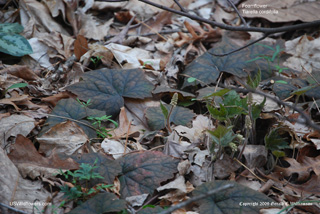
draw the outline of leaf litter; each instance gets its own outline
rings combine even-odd
[[[165,206],[172,206],[227,184],[233,184],[233,188],[214,194],[176,211],[186,213],[209,213],[219,209],[222,213],[228,213],[240,208],[239,203],[265,202],[270,205],[276,201],[283,206],[242,206],[241,213],[259,213],[262,208],[274,207],[277,212],[294,202],[319,200],[319,132],[299,122],[305,120],[301,114],[279,104],[278,100],[304,108],[314,121],[318,120],[319,106],[318,85],[318,37],[311,29],[304,34],[278,35],[270,42],[261,42],[236,53],[221,57],[214,55],[229,52],[255,39],[255,33],[228,32],[159,9],[136,0],[127,2],[71,1],[44,1],[27,0],[15,5],[11,1],[2,9],[8,28],[0,30],[27,39],[34,51],[13,59],[4,57],[0,65],[0,126],[2,170],[1,182],[5,191],[1,191],[0,198],[3,203],[8,204],[13,201],[49,201],[52,206],[37,206],[38,210],[48,213],[54,212],[87,213],[117,212],[134,209],[142,213],[160,213]],[[102,189],[92,194],[80,203],[65,200],[66,205],[56,209],[64,199],[59,187],[71,182],[56,173],[78,170],[81,164],[96,164],[95,173],[99,173],[103,178],[90,180],[90,185],[113,184],[112,188]],[[315,20],[317,15],[311,15],[320,4],[316,2],[300,2],[293,5],[288,1],[277,3],[262,3],[282,12],[281,16],[258,15],[253,18],[243,14],[254,26],[259,18],[265,19],[264,24],[270,27],[281,20],[280,24],[298,20],[306,22]],[[181,0],[179,4],[191,11],[195,11],[205,18],[212,18],[221,23],[236,25],[238,17],[230,5],[223,2]],[[253,78],[261,71],[261,80],[255,87],[272,97],[267,99],[257,120],[250,122],[256,126],[251,129],[246,116],[252,107],[265,101],[261,95],[229,92],[225,97],[215,83],[244,86],[248,75]],[[293,206],[294,213],[303,209],[318,212],[319,208],[313,204],[309,206]],[[208,134],[218,132],[223,125],[230,141],[218,142],[227,139],[222,136]],[[158,0],[154,3],[180,9],[172,2]],[[33,207],[23,205],[14,207],[25,212],[33,212]],[[178,93],[178,106],[171,104],[174,93]],[[239,163],[233,157],[245,148]],[[241,10],[241,5],[254,3],[233,1]],[[23,29],[13,28],[16,22],[22,23]],[[310,11],[297,16],[295,10]],[[247,135],[249,128],[256,136]],[[274,186],[266,187],[269,181]],[[220,113],[218,118],[212,112]],[[95,125],[89,118],[95,118]],[[286,121],[285,117],[296,121]],[[82,187],[81,192],[89,191]]]

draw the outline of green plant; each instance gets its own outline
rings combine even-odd
[[[23,27],[20,24],[16,23],[3,23],[1,24],[0,25],[0,52],[1,52],[14,56],[18,56],[18,57],[33,53],[32,47],[30,45],[27,39],[20,35],[18,34],[23,31]]]
[[[61,203],[60,206],[61,207],[68,201],[74,200],[77,202],[82,201],[82,202],[87,200],[88,199],[93,195],[97,193],[102,189],[111,188],[113,185],[100,184],[95,186],[91,188],[88,188],[89,184],[89,181],[95,179],[105,179],[100,174],[94,171],[99,166],[96,166],[98,159],[96,159],[93,165],[83,163],[81,164],[79,169],[73,172],[69,170],[65,172],[64,172],[60,169],[59,174],[63,175],[66,179],[70,179],[72,184],[75,186],[71,187],[70,187],[66,185],[60,187],[61,191],[65,194],[64,197],[66,200]],[[81,186],[84,184],[84,187]]]
[[[93,62],[95,69],[97,67],[99,62],[100,62],[103,57],[101,56],[94,56],[96,57],[92,57],[91,56],[90,61]]]
[[[177,106],[178,100],[178,93],[174,93],[174,94],[171,100],[170,104],[171,106],[169,112],[167,109],[160,101],[160,106],[163,114],[165,118],[166,123],[166,127],[169,133],[173,132],[172,131],[170,125],[170,118],[172,113],[175,106]]]
[[[81,106],[86,108],[92,104],[91,101],[91,99],[88,99],[87,102],[80,101],[77,97],[76,99],[77,101]]]
[[[108,122],[106,121],[112,122],[115,126],[116,129],[118,127],[118,123],[115,121],[111,119],[111,116],[103,115],[105,116],[97,117],[91,116],[87,117],[87,119],[92,121],[92,125],[97,125],[97,127],[96,131],[99,137],[105,138],[112,135],[108,133],[112,130],[107,130],[106,128],[102,126],[102,122]]]
[[[236,137],[237,135],[234,134],[232,128],[232,126],[227,127],[222,125],[219,125],[214,131],[208,130],[207,130],[210,134],[213,141],[213,143],[210,149],[211,153],[214,154],[214,150],[218,145],[218,150],[216,153],[216,154],[213,159],[218,158],[220,157],[225,147],[227,147],[231,148],[232,152],[238,151],[237,150],[237,146],[233,141]]]
[[[12,85],[6,89],[2,91],[1,97],[4,97],[5,95],[8,91],[8,90],[16,88],[22,88],[28,86],[28,84],[26,83],[17,83]]]
[[[262,44],[256,44],[262,46],[269,49],[273,51],[273,55],[272,56],[268,56],[263,54],[253,59],[246,61],[247,63],[249,62],[253,62],[261,59],[265,59],[268,63],[270,69],[271,65],[271,63],[275,62],[276,57],[277,59],[277,63],[278,64],[274,65],[274,69],[280,74],[284,71],[282,70],[288,70],[288,68],[280,66],[280,54],[283,49],[281,49],[279,45],[275,45],[277,46],[274,48],[270,46]],[[287,84],[287,82],[283,80],[276,80],[275,83],[286,84]]]

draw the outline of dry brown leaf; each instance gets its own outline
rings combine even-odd
[[[46,156],[50,156],[54,150],[57,155],[66,155],[70,156],[76,153],[84,144],[88,142],[88,138],[82,129],[76,123],[71,121],[67,121],[56,125],[51,128],[48,132],[44,134],[40,137],[37,137],[37,139],[40,144],[39,152],[45,154]]]
[[[125,137],[133,135],[136,137],[140,136],[140,134],[141,126],[137,126],[131,123],[133,122],[128,120],[130,119],[128,119],[125,107],[122,107],[120,112],[119,119],[119,127],[112,131],[113,138],[118,139],[123,138],[127,138]]]
[[[16,102],[23,101],[28,99],[28,95],[20,95],[15,97],[5,98],[0,100],[0,104],[12,105],[15,109],[16,111],[20,111],[20,108],[14,103]]]
[[[316,70],[320,70],[320,56],[318,47],[320,46],[320,38],[313,39],[312,37],[309,37],[305,35],[291,41],[287,41],[285,44],[286,50],[285,50],[287,53],[293,55],[287,59],[285,63],[284,61],[284,66],[294,69],[298,71],[302,71],[304,72],[306,71],[312,73],[312,71]]]
[[[85,14],[81,12],[79,12],[80,26],[80,28],[78,34],[82,35],[87,38],[90,39],[99,40],[103,40],[105,36],[107,36],[109,31],[110,25],[114,22],[113,19],[108,20],[101,24],[98,24],[97,22],[91,14]]]
[[[6,74],[10,74],[17,77],[21,78],[25,80],[37,80],[41,79],[27,66],[21,65],[13,65],[8,67],[7,67],[1,70],[0,69],[0,74],[2,75]]]
[[[275,172],[282,172],[285,177],[288,177],[297,172],[298,176],[297,180],[301,182],[305,181],[309,178],[310,174],[313,171],[318,177],[320,174],[320,156],[314,158],[306,156],[300,158],[300,162],[299,162],[294,159],[286,157],[283,160],[287,161],[290,165],[290,166],[286,168],[277,166],[275,168]]]
[[[61,92],[57,94],[47,97],[41,99],[43,102],[47,102],[53,106],[53,107],[62,99],[74,98],[75,100],[76,96],[75,95],[68,91],[64,91],[62,92]]]
[[[3,117],[0,121],[1,126],[0,127],[0,144],[1,148],[7,148],[8,146],[8,139],[13,137],[14,138],[19,134],[26,136],[34,129],[35,125],[35,120],[32,118],[23,115],[19,115],[15,114],[8,117]]]
[[[192,128],[187,128],[189,127],[179,125],[179,126],[174,127],[174,129],[180,136],[185,137],[189,139],[191,143],[199,143],[204,140],[205,132],[206,130],[214,128],[213,127],[212,123],[207,116],[199,115],[193,120],[192,125],[193,123]]]
[[[59,172],[59,169],[64,169],[69,170],[74,169],[78,169],[78,165],[73,159],[69,158],[65,160],[60,159],[58,155],[53,152],[50,156],[46,158],[39,154],[31,141],[27,138],[19,134],[16,139],[15,143],[13,146],[13,148],[8,156],[10,159],[16,166],[21,174],[24,178],[28,176],[34,179],[39,176],[43,176],[48,177],[54,176],[54,174]]]
[[[83,56],[89,49],[87,41],[85,37],[81,35],[77,35],[77,38],[74,43],[74,53],[76,57],[77,60],[80,60],[81,56]]]
[[[42,30],[39,31],[46,32],[58,32],[66,35],[70,34],[58,23],[51,17],[50,12],[46,6],[40,2],[39,2],[35,0],[25,0],[23,1],[19,1],[20,7],[20,12],[23,26],[26,28],[26,27],[30,27],[32,26],[27,26],[29,21],[33,22],[33,24],[37,24],[37,29],[41,28]],[[34,27],[33,25],[32,28]]]
[[[233,159],[226,155],[224,155],[223,159],[219,159],[214,162],[214,167],[213,174],[216,178],[221,179],[223,179],[231,175],[231,173],[232,173],[239,169],[242,166],[237,162],[233,160]]]
[[[22,178],[17,168],[8,157],[4,151],[0,147],[0,160],[1,164],[0,171],[0,202],[8,205],[12,202],[15,203],[13,207],[19,210],[24,211],[28,213],[34,213],[34,207],[30,205],[36,202],[40,202],[37,206],[38,210],[43,210],[46,201],[51,195],[47,190],[43,188],[41,181],[32,181]],[[7,210],[2,208],[3,213],[9,213]]]
[[[243,154],[246,160],[246,164],[250,169],[262,167],[266,164],[267,160],[268,152],[265,146],[263,145],[247,145],[244,150]],[[240,152],[242,149],[242,145],[240,148]]]

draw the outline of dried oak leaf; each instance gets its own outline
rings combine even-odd
[[[173,173],[177,172],[177,167],[179,160],[172,157],[156,151],[147,151],[143,152],[135,153],[130,153],[121,158],[117,160],[122,167],[122,174],[119,178],[121,185],[121,191],[120,189],[121,197],[124,198],[129,196],[140,195],[146,193],[152,194],[155,189],[160,186],[160,183],[169,179],[173,177]]]
[[[320,174],[320,156],[318,156],[314,158],[306,156],[305,156],[300,159],[300,163],[294,159],[286,157],[286,158],[282,159],[290,164],[291,165],[287,168],[276,166],[275,168],[275,172],[282,172],[285,177],[288,177],[295,173],[299,175],[298,176],[297,180],[301,182],[301,181],[305,181],[308,180],[312,171],[317,175],[319,176]]]
[[[74,93],[81,99],[86,101],[90,99],[92,104],[90,107],[101,110],[106,112],[107,115],[112,115],[117,114],[122,106],[124,106],[124,97],[132,98],[143,99],[147,97],[151,97],[151,91],[153,90],[154,86],[145,78],[143,70],[139,69],[120,70],[110,69],[100,69],[85,73],[82,77],[84,80],[80,82],[67,87],[67,89]]]

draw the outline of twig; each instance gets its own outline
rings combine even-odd
[[[127,24],[125,28],[119,33],[117,37],[113,37],[112,39],[107,42],[107,44],[111,43],[115,43],[119,42],[117,43],[122,44],[123,41],[126,35],[127,34],[132,23],[135,19],[135,16],[133,16]]]
[[[186,13],[188,13],[188,12],[179,2],[179,0],[175,0],[173,1],[177,4],[181,11],[182,11]]]
[[[214,56],[218,56],[221,57],[226,56],[239,51],[252,45],[264,39],[270,35],[271,34],[264,34],[264,36],[262,36],[262,37],[247,44],[241,47],[236,49],[229,52],[227,52],[222,54],[218,54],[210,53],[208,50],[208,53]]]
[[[0,206],[2,206],[14,211],[20,213],[24,214],[28,214],[29,213],[19,210],[7,205],[0,202]]]
[[[238,15],[242,22],[246,27],[249,27],[247,23],[243,17],[241,15],[237,8],[232,1],[233,0],[227,0],[229,3],[233,8]]]
[[[208,192],[191,198],[178,204],[178,205],[173,206],[159,213],[160,214],[169,214],[174,211],[183,207],[184,207],[189,204],[195,201],[197,201],[210,196],[218,192],[234,187],[234,184],[227,184],[223,186],[209,191]]]
[[[187,17],[191,19],[210,24],[212,26],[220,27],[221,28],[226,30],[237,31],[259,32],[271,34],[274,33],[296,30],[312,27],[320,26],[320,20],[315,21],[307,23],[300,24],[288,26],[273,28],[253,27],[245,27],[231,26],[226,24],[220,23],[203,18],[199,16],[188,13],[170,8],[147,0],[138,0],[140,1],[153,6],[173,13]],[[95,0],[98,1],[108,1],[106,0]]]

